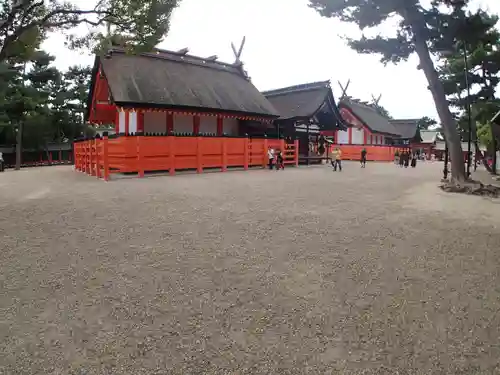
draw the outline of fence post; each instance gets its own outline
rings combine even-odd
[[[203,171],[203,163],[202,144],[202,137],[198,137],[196,138],[197,142],[197,173],[202,173]]]
[[[171,176],[175,175],[175,143],[176,137],[171,135],[168,136],[169,150],[169,163],[170,167],[169,169],[169,173]]]
[[[103,148],[102,146],[103,152],[103,170],[104,180],[107,181],[109,180],[109,168],[108,149],[108,136],[104,136],[103,139]]]
[[[266,168],[269,160],[268,159],[267,153],[268,147],[268,142],[267,138],[265,138],[263,144],[263,160],[262,164],[263,168]]]
[[[93,176],[94,175],[93,164],[93,144],[95,141],[96,140],[92,139],[90,140],[89,141],[89,175]],[[52,161],[51,155],[49,153],[49,163],[53,162]]]
[[[227,139],[223,137],[222,140],[221,144],[222,148],[222,169],[221,167],[222,172],[226,172],[227,170]]]
[[[85,140],[83,143],[83,172],[87,174],[88,172],[88,140]]]
[[[136,147],[137,159],[138,177],[140,178],[144,177],[144,170],[143,159],[141,143],[142,143],[142,136],[136,136],[138,135],[135,136],[136,140]]]
[[[294,141],[294,154],[295,166],[298,167],[299,163],[299,140],[297,139],[295,140]]]
[[[96,176],[97,178],[101,178],[101,166],[102,152],[101,148],[102,144],[102,140],[101,139],[97,139],[96,141],[95,139],[96,155],[95,161],[96,163]]]
[[[244,140],[244,169],[247,170],[248,170],[249,166],[249,140],[247,136],[246,136]]]

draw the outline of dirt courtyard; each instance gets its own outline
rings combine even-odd
[[[415,170],[404,170],[393,165],[371,163],[363,170],[355,163],[345,164],[343,173],[334,173],[326,166],[291,168],[281,172],[262,170],[120,179],[106,183],[62,166],[0,173],[0,374],[397,374],[487,374],[500,372],[500,200],[447,194],[437,190],[442,164],[420,163]]]

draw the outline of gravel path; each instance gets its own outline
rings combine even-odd
[[[291,169],[279,173],[264,170],[123,179],[106,183],[64,167],[51,167],[0,174],[0,374],[374,374],[472,374],[500,372],[500,231],[500,203],[484,198],[445,194],[437,189],[441,165],[421,163],[416,170],[402,170],[393,165],[370,163],[365,170],[347,162],[343,173],[334,173],[326,166]]]

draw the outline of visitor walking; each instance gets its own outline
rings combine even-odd
[[[337,169],[338,167],[339,171],[342,171],[342,162],[341,164],[342,158],[342,151],[338,147],[333,151],[332,156],[332,163],[333,171],[337,171]]]
[[[414,168],[416,167],[418,157],[415,153],[412,157],[411,163],[411,167]]]
[[[273,168],[273,164],[275,155],[275,151],[272,147],[268,147],[268,152],[267,150],[268,156],[268,166],[271,171]]]
[[[399,157],[399,166],[402,168],[404,166],[405,152],[406,151],[402,151]]]
[[[276,166],[276,170],[280,170],[280,169],[284,170],[284,161],[282,153],[280,150],[277,150],[276,153],[276,161],[275,159]]]
[[[404,166],[406,169],[409,165],[410,159],[410,153],[408,152],[404,152]]]
[[[367,155],[367,151],[364,147],[361,152],[361,161],[360,159],[361,164],[361,168],[365,168],[366,166]]]
[[[4,165],[3,154],[4,153],[0,152],[0,172],[3,172],[4,170]]]
[[[396,150],[394,157],[394,162],[397,166],[399,164],[400,160],[400,155],[399,150]]]

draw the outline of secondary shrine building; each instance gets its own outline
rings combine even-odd
[[[422,141],[418,127],[418,119],[393,120],[388,118],[379,112],[374,106],[346,97],[341,99],[339,103],[339,109],[344,121],[350,125],[346,130],[337,130],[335,140],[337,144],[356,145],[390,145],[403,146],[418,145]]]
[[[221,135],[237,136],[247,133],[257,128],[263,132],[272,127],[272,121],[280,116],[265,97],[253,86],[241,64],[228,64],[216,61],[216,57],[202,58],[188,55],[186,50],[176,52],[161,50],[137,55],[127,54],[124,49],[114,48],[104,57],[96,56],[88,101],[87,121],[93,124],[114,124],[117,135],[140,133],[166,134]]]
[[[303,160],[308,160],[305,158],[317,158],[321,156],[318,152],[318,146],[321,135],[332,136],[339,130],[348,130],[347,125],[343,119],[335,101],[329,81],[316,82],[298,85],[262,92],[281,116],[275,122],[277,132],[281,135],[299,140],[299,158]]]

